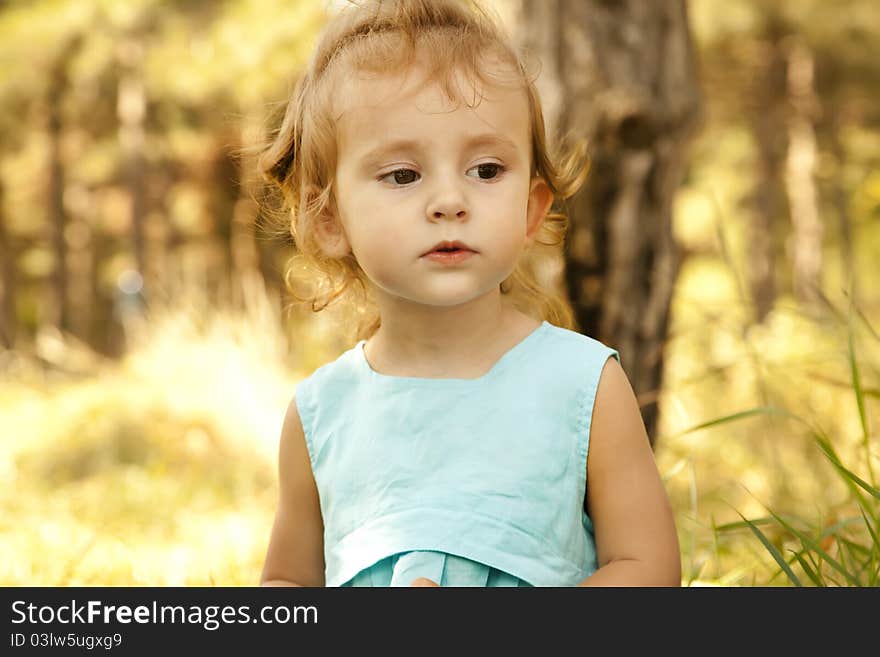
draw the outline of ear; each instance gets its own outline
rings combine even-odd
[[[554,195],[544,179],[540,177],[535,177],[532,181],[529,194],[527,208],[527,229],[526,240],[527,244],[531,244],[535,237],[554,200]]]
[[[341,259],[352,251],[342,223],[335,208],[335,206],[331,201],[331,205],[321,215],[314,218],[314,227],[316,240],[324,253],[330,258]]]
[[[315,223],[316,239],[322,250],[329,257],[336,259],[340,259],[352,252],[351,248],[343,227],[338,218],[334,215],[327,213],[315,218]]]

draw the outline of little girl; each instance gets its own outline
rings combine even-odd
[[[635,398],[615,350],[573,330],[570,311],[557,296],[542,289],[527,258],[534,246],[559,244],[567,218],[549,211],[553,201],[571,196],[584,177],[574,155],[557,164],[548,153],[539,97],[515,50],[495,20],[477,6],[451,0],[367,0],[342,9],[325,28],[304,76],[299,82],[279,132],[263,156],[262,170],[282,191],[293,213],[292,231],[301,258],[339,284],[322,304],[361,288],[375,318],[356,345],[299,383],[284,419],[279,450],[279,503],[261,578],[262,585],[327,586],[463,586],[680,585],[680,556],[674,521]]]

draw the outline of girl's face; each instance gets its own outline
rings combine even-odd
[[[531,136],[526,92],[510,87],[485,88],[477,108],[450,102],[435,81],[418,88],[423,77],[412,73],[368,79],[350,79],[338,95],[338,155],[334,193],[338,210],[336,242],[324,242],[329,253],[338,257],[352,251],[382,301],[413,303],[425,306],[455,306],[497,292],[500,283],[512,273],[523,250],[534,235],[553,198],[544,180],[530,178]],[[440,241],[462,242],[474,252],[460,262],[446,263],[426,256]],[[474,98],[465,77],[457,78],[467,100]]]

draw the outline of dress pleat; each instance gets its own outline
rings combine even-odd
[[[410,551],[389,556],[361,571],[342,586],[347,587],[408,587],[416,578],[425,577],[445,587],[531,587],[529,583],[510,574],[492,567],[460,556],[434,551]]]

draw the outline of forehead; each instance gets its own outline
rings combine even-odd
[[[450,99],[440,83],[415,67],[396,74],[358,74],[348,77],[339,87],[334,99],[339,152],[352,153],[370,150],[390,139],[420,140],[430,143],[433,137],[447,139],[459,133],[464,137],[475,134],[497,133],[526,148],[529,142],[529,114],[527,97],[522,87],[510,82],[483,84],[458,71],[454,74],[452,87],[458,97]]]

